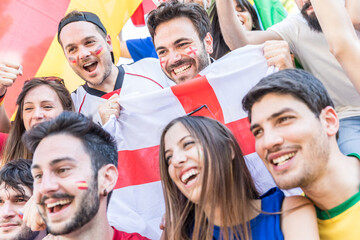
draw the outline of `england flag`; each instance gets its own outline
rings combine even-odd
[[[206,68],[194,79],[187,82],[145,94],[120,97],[118,101],[122,108],[119,119],[112,117],[104,128],[114,136],[117,142],[118,150],[118,165],[119,177],[108,208],[108,217],[111,225],[120,230],[131,232],[137,232],[152,239],[159,239],[161,234],[159,227],[160,222],[165,210],[159,171],[158,152],[160,137],[163,128],[173,119],[187,114],[206,116],[217,119],[234,132],[246,158],[247,164],[258,189],[262,193],[275,185],[269,173],[255,152],[254,145],[254,138],[249,129],[249,124],[246,113],[242,109],[241,101],[244,96],[261,78],[273,72],[273,67],[269,68],[263,55],[262,46],[248,46],[232,52],[211,64]]]

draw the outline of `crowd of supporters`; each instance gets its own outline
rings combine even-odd
[[[147,26],[151,37],[121,43],[124,55],[134,59],[135,63],[115,65],[111,38],[99,17],[92,12],[71,11],[59,22],[57,39],[72,70],[85,82],[70,94],[60,76],[33,77],[25,82],[16,102],[17,110],[11,122],[5,110],[6,92],[23,72],[21,63],[0,59],[0,239],[227,239],[342,239],[347,240],[360,239],[360,150],[360,70],[360,2],[356,0],[295,0],[300,12],[287,15],[279,1],[256,1],[252,4],[246,0],[169,0],[160,4],[147,15]],[[161,103],[159,114],[146,107]],[[150,119],[145,122],[139,115],[138,108]],[[175,101],[169,99],[170,93],[178,96]],[[151,133],[153,142],[143,137]],[[143,166],[135,161],[152,162]],[[179,101],[183,108],[176,108]],[[149,126],[145,131],[140,125]]]

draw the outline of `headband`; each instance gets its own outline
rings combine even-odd
[[[70,23],[79,21],[83,21],[90,22],[94,24],[98,27],[106,34],[107,34],[107,32],[104,26],[97,15],[93,13],[89,12],[82,12],[81,11],[82,15],[75,15],[65,19],[61,20],[58,26],[58,41],[60,42],[59,36],[61,31],[63,27]]]

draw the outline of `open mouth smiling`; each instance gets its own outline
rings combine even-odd
[[[88,72],[93,72],[96,68],[98,64],[98,62],[96,61],[93,61],[83,64],[83,69]]]
[[[173,71],[174,74],[177,75],[181,74],[188,71],[190,69],[191,65],[192,64],[186,64],[188,65],[184,65],[178,68],[174,68]]]
[[[283,165],[288,162],[291,158],[295,156],[296,152],[290,152],[292,153],[288,153],[278,157],[271,160],[271,163],[277,166],[279,166]]]
[[[69,199],[60,199],[62,200],[58,200],[58,201],[46,204],[47,209],[49,213],[56,213],[58,212],[65,207],[66,207],[73,201]]]
[[[185,184],[186,185],[193,180],[195,180],[197,176],[198,176],[200,172],[196,169],[189,169],[191,170],[187,171],[180,176],[181,182]]]

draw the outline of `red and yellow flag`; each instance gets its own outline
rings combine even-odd
[[[93,12],[98,15],[112,39],[115,59],[118,59],[120,52],[119,41],[118,43],[117,36],[123,26],[132,15],[142,1],[143,0],[33,0],[29,1],[11,0],[1,0],[0,5],[0,47],[0,57],[7,60],[21,63],[23,66],[23,76],[19,76],[14,85],[8,89],[7,95],[5,101],[5,108],[9,116],[15,111],[15,105],[16,99],[21,90],[24,80],[28,79],[35,76],[58,76],[64,78],[67,87],[71,92],[84,82],[71,69],[66,60],[57,39],[57,30],[58,24],[62,17],[68,12],[76,10]]]

